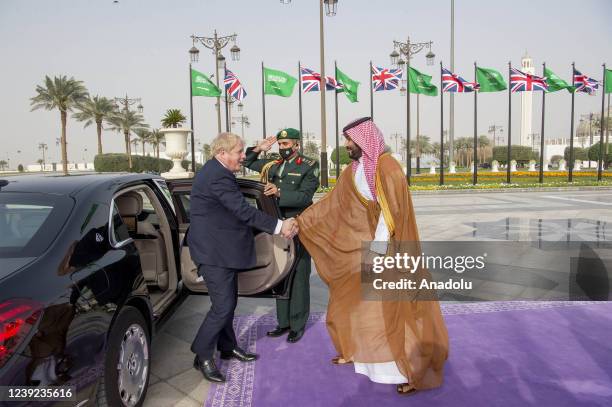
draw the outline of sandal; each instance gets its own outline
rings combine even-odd
[[[417,389],[408,383],[405,383],[401,384],[397,384],[397,388],[396,389],[398,394],[405,395],[414,394],[417,390]]]
[[[337,356],[331,359],[331,363],[337,365],[348,364],[353,363],[352,361],[348,361],[344,359],[340,356]]]

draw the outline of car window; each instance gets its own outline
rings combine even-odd
[[[176,210],[174,206],[174,204],[172,200],[172,196],[170,191],[165,180],[159,179],[155,179],[154,181],[155,183],[160,189],[176,215]]]
[[[176,194],[176,196],[180,202],[180,203],[183,208],[185,215],[186,223],[190,222],[189,221],[190,215],[190,194],[187,190],[186,192],[180,192]],[[248,204],[260,210],[260,205],[257,199],[252,195],[247,194],[243,194]]]
[[[111,243],[114,247],[118,245],[130,238],[129,234],[128,229],[121,216],[115,203],[113,202],[112,216],[111,221],[111,230],[110,235],[111,239]]]
[[[64,224],[74,204],[69,197],[46,194],[26,193],[8,193],[0,193],[0,258],[37,257],[44,252],[55,239]]]

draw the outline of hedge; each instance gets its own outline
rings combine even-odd
[[[132,156],[132,168],[130,171],[127,155],[120,153],[110,153],[108,154],[96,155],[94,161],[94,167],[97,172],[148,172],[161,173],[169,171],[173,165],[172,160],[163,159],[159,159],[149,156]],[[191,169],[191,161],[183,160],[182,164],[184,168]],[[196,171],[201,168],[201,164],[196,164]]]

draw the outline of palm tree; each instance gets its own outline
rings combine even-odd
[[[37,162],[41,167],[41,171],[44,171],[43,165],[44,161],[43,159],[38,159]]]
[[[480,135],[478,138],[478,145],[480,150],[481,156],[480,161],[482,162],[486,161],[485,153],[485,149],[491,145],[490,139],[485,135]]]
[[[159,159],[159,148],[162,143],[164,136],[158,129],[154,129],[150,132],[150,136],[149,143],[153,146],[154,150],[155,148],[156,158]]]
[[[165,115],[162,119],[162,126],[168,128],[176,128],[183,124],[186,120],[186,118],[179,109],[168,109],[165,114]]]
[[[8,162],[5,160],[0,160],[0,170],[4,170],[8,165]]]
[[[73,109],[73,108],[87,99],[88,93],[82,81],[78,81],[72,77],[68,78],[64,75],[51,79],[49,76],[45,76],[45,82],[44,86],[38,85],[36,88],[37,95],[31,98],[32,111],[42,108],[46,110],[52,110],[56,109],[60,110],[61,128],[61,148],[63,172],[66,176],[68,172],[67,143],[66,134],[67,113]]]
[[[145,155],[145,149],[146,143],[150,141],[150,138],[151,134],[147,129],[143,128],[139,128],[139,129],[134,130],[134,132],[142,144],[142,152],[143,158]]]
[[[140,142],[141,141],[137,138],[135,138],[131,140],[131,144],[133,145],[135,150],[136,150]]]
[[[211,158],[211,148],[210,144],[205,143],[202,147],[202,151],[204,158],[205,163],[207,161]]]
[[[144,117],[139,113],[125,109],[120,110],[122,111],[117,111],[106,120],[112,126],[112,130],[123,131],[126,153],[128,160],[128,165],[131,170],[132,164],[130,140],[130,133],[135,130],[148,128],[148,125],[144,123]]]
[[[78,121],[85,122],[84,127],[87,127],[94,123],[96,124],[97,135],[98,139],[98,155],[102,154],[102,123],[115,112],[116,108],[115,104],[107,98],[96,95],[92,98],[89,98],[76,107],[81,110],[72,116]]]

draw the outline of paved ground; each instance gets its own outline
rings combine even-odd
[[[534,236],[533,225],[540,220],[546,223],[545,234],[571,233],[584,240],[604,239],[609,241],[612,236],[612,190],[595,191],[571,191],[475,193],[413,195],[421,240],[460,240],[470,237],[529,240]],[[205,296],[195,296],[186,300],[180,309],[158,334],[153,345],[151,379],[145,406],[201,406],[206,399],[209,385],[192,367],[193,354],[189,350],[190,343],[209,308],[209,299]],[[274,301],[266,299],[239,299],[237,314],[262,314],[274,312]],[[311,280],[311,308],[313,312],[325,311],[327,300],[327,290],[314,271]]]

